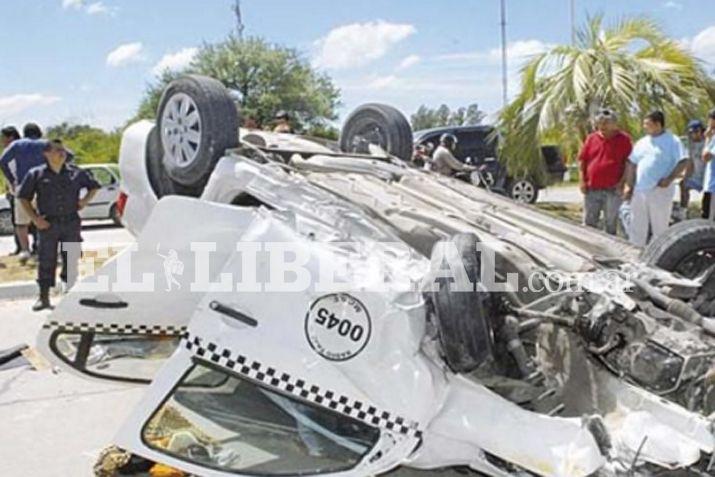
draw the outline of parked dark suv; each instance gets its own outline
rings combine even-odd
[[[458,141],[455,157],[461,161],[479,167],[482,172],[481,176],[486,178],[488,184],[476,183],[480,186],[489,186],[491,190],[508,196],[518,201],[526,203],[534,203],[538,198],[539,190],[549,185],[532,177],[513,177],[498,159],[498,140],[492,126],[481,125],[475,126],[444,127],[414,132],[414,142],[416,146],[428,143],[435,147],[439,144],[439,139],[443,134],[448,133],[455,135]],[[557,146],[543,146],[542,151],[549,182],[560,180],[567,169]]]

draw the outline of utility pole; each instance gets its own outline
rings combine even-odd
[[[236,17],[237,24],[236,29],[238,37],[241,41],[243,38],[243,34],[245,27],[243,21],[242,13],[241,8],[241,0],[235,0],[235,3],[232,9]]]
[[[501,31],[502,53],[502,79],[503,101],[503,105],[505,108],[508,104],[508,80],[507,45],[507,35],[506,28],[507,24],[506,19],[506,0],[501,0]]]

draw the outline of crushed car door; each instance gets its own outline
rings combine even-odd
[[[96,378],[135,382],[149,382],[164,361],[175,349],[196,306],[205,292],[201,290],[201,281],[211,282],[234,249],[243,231],[254,218],[255,210],[179,197],[166,197],[157,204],[147,224],[135,242],[109,260],[93,275],[78,283],[48,318],[38,338],[38,348],[58,366]]]
[[[351,477],[380,474],[402,463],[419,444],[424,423],[436,412],[435,405],[445,379],[419,350],[425,327],[423,296],[415,292],[371,291],[367,282],[339,294],[322,288],[317,277],[329,252],[350,258],[350,268],[339,274],[338,281],[354,287],[356,277],[368,276],[362,268],[370,265],[370,250],[350,248],[357,245],[320,242],[299,234],[267,212],[250,226],[244,238],[263,244],[291,244],[297,256],[308,257],[305,265],[310,275],[306,289],[275,289],[229,295],[210,291],[201,300],[178,350],[160,371],[142,401],[120,431],[115,444],[147,459],[202,476],[320,474]],[[261,253],[256,260],[257,284],[273,283],[271,258]],[[394,281],[411,259],[398,258],[386,264],[384,277]],[[244,260],[238,252],[225,263],[222,274],[240,270]]]

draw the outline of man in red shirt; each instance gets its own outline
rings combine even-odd
[[[619,211],[622,202],[622,198],[626,164],[633,148],[631,137],[618,128],[616,114],[608,109],[600,109],[593,120],[596,131],[588,136],[579,155],[580,165],[580,188],[585,197],[584,204],[584,224],[591,227],[598,228],[603,212],[606,232],[612,235],[617,235]]]

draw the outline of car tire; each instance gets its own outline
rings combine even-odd
[[[121,221],[121,215],[120,217],[118,210],[116,202],[115,204],[114,204],[110,207],[110,211],[109,212],[110,216],[109,218],[113,221],[114,225],[118,227],[122,227],[123,225]]]
[[[163,157],[164,153],[159,134],[159,130],[155,127],[150,133],[147,141],[146,160],[147,173],[150,184],[157,198],[160,199],[165,196],[172,195],[180,195],[194,197],[199,197],[203,191],[203,186],[193,188],[184,186],[175,182],[168,176],[163,163]]]
[[[673,225],[663,234],[651,242],[644,250],[641,259],[650,265],[658,267],[668,271],[679,273],[690,278],[694,278],[715,262],[715,223],[707,220],[690,220]],[[711,262],[703,261],[703,255],[707,255]]]
[[[195,191],[203,189],[219,159],[224,155],[226,150],[237,147],[239,143],[238,129],[240,123],[238,109],[227,89],[217,80],[199,75],[188,75],[173,81],[164,90],[157,113],[157,127],[163,152],[162,161],[166,173],[175,185]]]
[[[528,179],[513,179],[509,181],[507,192],[509,197],[518,202],[528,204],[534,204],[538,200],[539,194],[539,189],[534,182]]]
[[[413,133],[408,120],[400,111],[388,105],[374,103],[361,106],[349,115],[342,129],[340,139],[340,147],[343,152],[369,154],[368,144],[374,144],[379,145],[388,153],[406,161],[410,161],[413,153]]]
[[[649,265],[673,272],[688,278],[696,278],[700,276],[715,264],[715,222],[697,219],[679,223],[668,229],[665,233],[654,240],[646,247],[641,257],[643,261]],[[700,313],[706,316],[715,316],[715,274],[712,274],[707,283],[702,286],[702,293],[691,303]]]
[[[438,281],[439,289],[431,294],[430,299],[442,349],[446,362],[450,369],[456,373],[470,373],[492,356],[493,344],[493,334],[485,304],[488,299],[488,294],[480,290],[481,262],[477,249],[478,238],[473,234],[457,234],[450,241],[456,248],[458,262],[451,265],[465,267],[468,278],[474,286],[471,292],[449,290],[452,282]],[[433,270],[444,269],[444,263],[436,263],[439,257],[445,257],[449,260],[453,259],[450,255],[437,252],[437,247],[443,247],[446,242],[439,242],[432,252]]]
[[[12,223],[12,212],[8,208],[4,210],[0,211],[0,235],[12,235],[14,232],[14,227]]]

